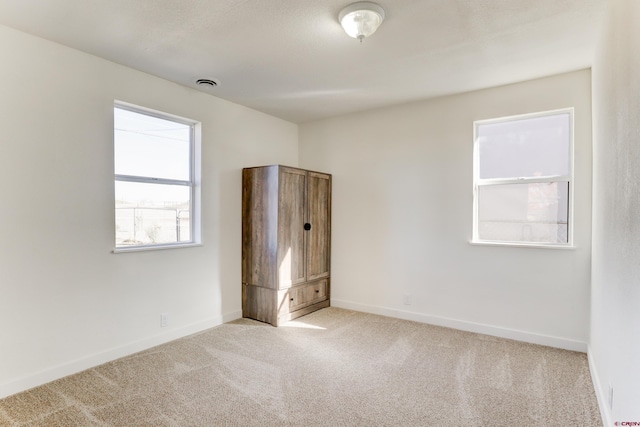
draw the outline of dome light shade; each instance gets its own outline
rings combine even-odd
[[[361,41],[374,33],[385,18],[385,13],[383,7],[371,2],[356,2],[344,8],[339,15],[339,21],[347,34],[351,37],[359,39]]]

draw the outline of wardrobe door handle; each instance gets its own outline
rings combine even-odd
[[[311,224],[309,223],[305,223],[304,226],[304,230],[309,231],[311,228]]]

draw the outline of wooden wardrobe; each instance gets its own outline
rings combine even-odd
[[[330,305],[331,175],[278,165],[243,169],[242,222],[242,296],[243,316],[278,326],[285,322]]]

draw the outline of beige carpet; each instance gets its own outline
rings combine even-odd
[[[335,308],[326,308],[279,328],[243,319],[136,354],[54,382],[0,401],[0,426],[408,426],[602,426],[585,355],[576,353]]]

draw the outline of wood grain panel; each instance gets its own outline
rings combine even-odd
[[[258,285],[272,289],[277,289],[276,275],[278,196],[278,168],[274,166],[259,168],[249,168],[243,169],[243,184],[242,207],[243,220],[242,233],[242,281],[247,284]]]
[[[277,316],[276,305],[277,291],[257,286],[243,284],[242,289],[242,308],[243,316],[275,325],[277,322]]]
[[[308,207],[308,221],[311,225],[311,229],[308,233],[307,254],[307,280],[313,280],[321,278],[329,277],[330,273],[331,201],[331,175],[314,172],[309,172],[307,187]]]
[[[281,167],[279,177],[279,196],[280,194],[278,221],[278,252],[277,263],[279,289],[287,288],[306,281],[305,260],[306,234],[304,230],[304,224],[306,220],[305,208],[306,186],[307,175],[305,171],[298,169]]]

